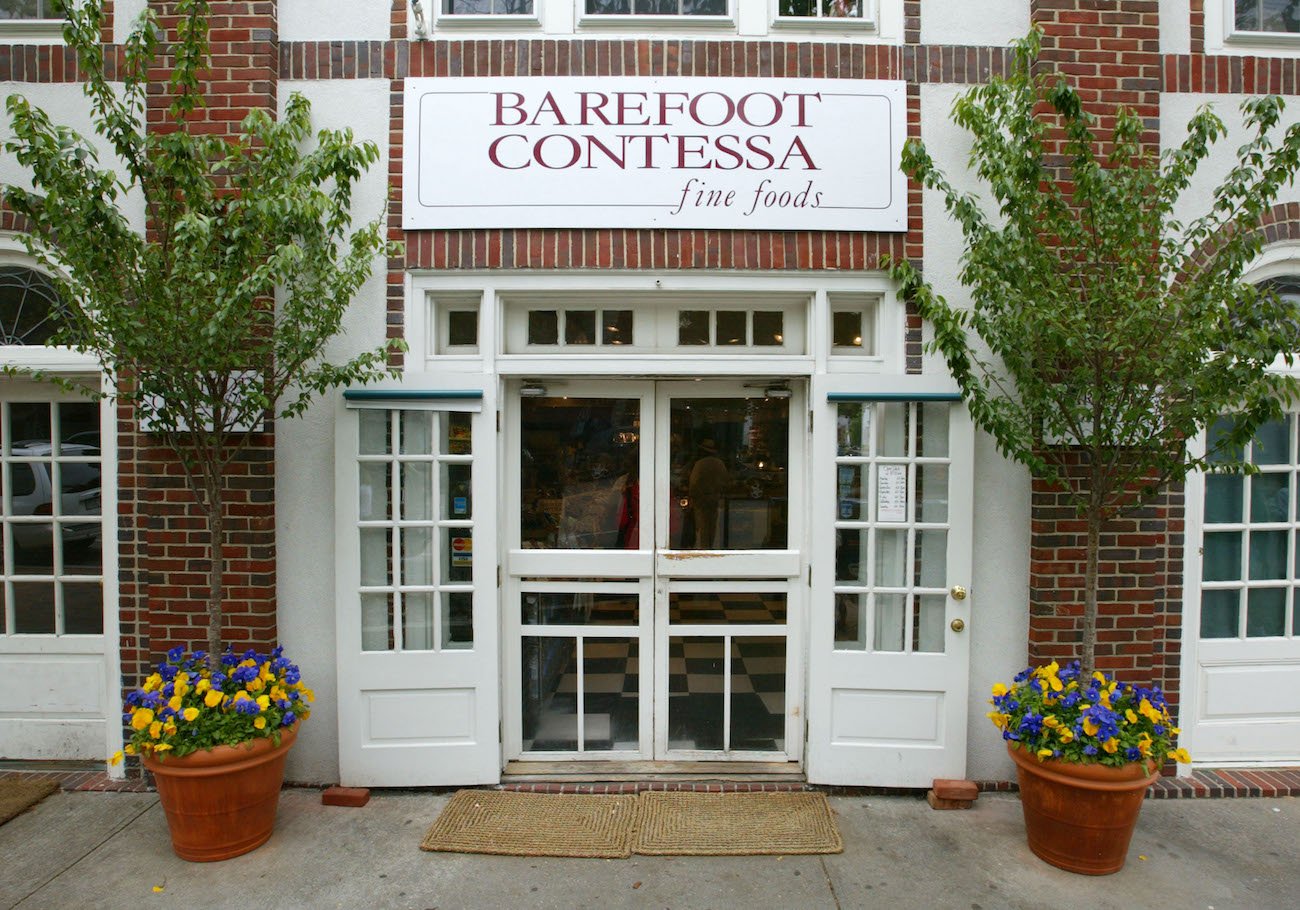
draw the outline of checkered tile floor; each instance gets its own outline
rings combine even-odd
[[[669,635],[669,749],[687,751],[718,751],[724,749],[724,640],[721,636]],[[731,751],[784,752],[786,645],[784,636],[746,636],[731,638]],[[638,697],[642,680],[636,639],[606,639],[584,639],[585,715],[583,719],[583,751],[638,751]],[[574,751],[578,750],[576,640],[524,636],[523,645],[524,679],[524,752]],[[674,633],[688,633],[690,624],[778,624],[785,621],[785,601],[757,594],[730,594],[721,599],[715,595],[673,595],[670,617]],[[602,627],[616,622],[611,610],[597,606],[592,613]]]

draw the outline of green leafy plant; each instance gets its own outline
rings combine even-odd
[[[206,524],[209,557],[207,652],[218,656],[222,637],[226,472],[268,420],[300,416],[316,396],[338,386],[364,383],[391,373],[388,356],[402,346],[395,341],[338,363],[328,360],[326,347],[340,332],[344,314],[379,256],[399,252],[384,240],[384,214],[353,230],[352,193],[362,173],[380,157],[375,143],[357,143],[349,131],[319,131],[310,146],[310,104],[294,94],[278,120],[258,109],[246,116],[234,138],[210,135],[200,121],[208,43],[208,4],[202,0],[178,0],[167,86],[151,85],[150,74],[165,37],[150,7],[134,25],[110,80],[100,42],[103,0],[66,5],[65,42],[75,52],[96,130],[109,144],[116,160],[101,162],[92,144],[16,94],[6,100],[14,137],[5,145],[30,175],[33,189],[5,185],[2,201],[27,221],[26,247],[53,277],[64,304],[54,342],[97,356],[118,399],[130,405],[141,425],[176,453]],[[163,87],[170,99],[163,122],[146,125],[150,94]],[[148,230],[132,225],[127,208],[142,199]]]
[[[280,647],[267,656],[250,650],[238,656],[228,649],[212,668],[203,652],[188,654],[179,647],[172,649],[140,688],[127,694],[123,719],[132,732],[125,748],[110,760],[117,765],[125,755],[150,755],[163,760],[169,756],[180,757],[219,745],[235,745],[267,737],[279,745],[282,729],[292,727],[309,715],[314,693],[302,683],[299,668],[284,657]]]
[[[1143,506],[1158,491],[1198,470],[1245,471],[1240,449],[1262,423],[1277,417],[1298,389],[1294,379],[1271,369],[1300,349],[1300,323],[1293,308],[1267,289],[1241,279],[1263,246],[1260,222],[1300,167],[1300,127],[1275,135],[1284,104],[1276,97],[1249,98],[1242,106],[1249,135],[1204,213],[1188,222],[1178,218],[1179,202],[1226,126],[1209,108],[1196,113],[1181,144],[1158,156],[1151,150],[1142,118],[1119,106],[1105,135],[1067,78],[1037,66],[1039,31],[1017,44],[1013,73],[973,89],[957,102],[952,118],[974,137],[969,164],[984,186],[985,199],[960,191],[945,177],[921,141],[908,141],[901,161],[905,171],[939,196],[962,231],[965,246],[959,274],[970,305],[945,301],[909,261],[889,262],[891,273],[934,330],[927,349],[944,357],[977,426],[991,435],[1002,453],[1063,490],[1086,524],[1085,598],[1079,656],[1086,673],[1095,667],[1099,551],[1104,522]],[[1224,414],[1234,416],[1199,455],[1187,443]]]
[[[1157,687],[1147,688],[1121,683],[1099,671],[1084,676],[1078,661],[1064,668],[1053,662],[1045,666],[1025,669],[1015,677],[1011,686],[996,684],[992,690],[994,710],[987,715],[1002,732],[1003,739],[1042,760],[1055,759],[1078,763],[1094,763],[1116,767],[1132,762],[1149,762],[1158,768],[1168,757],[1180,762],[1191,761],[1186,749],[1173,747],[1179,730],[1173,724],[1163,692]]]

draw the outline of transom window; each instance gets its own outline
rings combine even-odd
[[[1289,414],[1285,419],[1264,424],[1244,455],[1257,471],[1248,475],[1209,473],[1205,479],[1200,632],[1202,639],[1281,637],[1300,635],[1300,614],[1295,608],[1300,567],[1300,539],[1297,535],[1297,414]],[[1210,444],[1228,426],[1226,419],[1210,429]]]
[[[43,345],[48,343],[56,328],[54,313],[60,306],[60,300],[54,285],[48,276],[34,270],[19,266],[0,266],[0,345]]]
[[[1300,33],[1300,0],[1235,0],[1235,29],[1242,31],[1293,34]]]

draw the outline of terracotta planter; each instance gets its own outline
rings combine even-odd
[[[260,739],[238,746],[221,746],[162,761],[143,756],[143,766],[153,773],[159,797],[167,818],[174,851],[181,858],[198,863],[224,860],[252,851],[268,840],[274,827],[286,756],[296,738],[297,725],[282,732],[278,748],[271,739]]]
[[[1016,765],[1029,848],[1047,863],[1079,874],[1102,875],[1114,873],[1122,869],[1147,788],[1159,775],[1154,763],[1133,763],[1117,768],[1038,759],[1008,743],[1008,751]]]

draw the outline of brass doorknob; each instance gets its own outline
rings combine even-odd
[[[960,601],[965,599],[967,595],[967,589],[961,585],[953,585],[950,591],[951,595],[954,600]]]
[[[960,618],[954,618],[950,624],[951,629],[955,632],[962,632],[965,627],[964,621]]]

